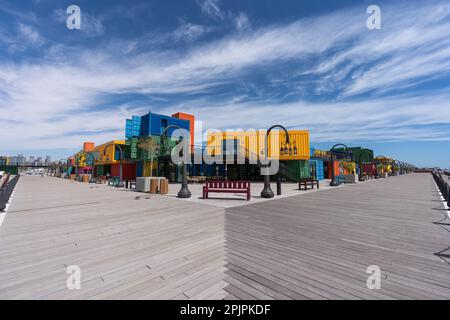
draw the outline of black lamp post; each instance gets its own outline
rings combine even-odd
[[[405,174],[406,172],[406,163],[402,161],[398,161],[399,163],[399,171],[401,175]]]
[[[60,165],[61,168],[63,165],[64,160],[66,164],[66,175],[68,172],[67,173],[68,169],[68,159],[60,159],[58,162]],[[60,171],[59,173],[61,173]]]
[[[265,142],[265,155],[268,162],[268,138],[270,133],[272,129],[278,127],[285,131],[286,135],[286,139],[285,146],[283,154],[287,154],[292,153],[292,147],[290,153],[286,146],[290,143],[289,134],[287,130],[283,126],[279,125],[275,125],[271,127],[270,127],[266,133]],[[271,191],[270,180],[270,176],[267,171],[266,173],[267,173],[264,177],[264,188],[261,193],[261,197],[264,198],[273,198],[274,194],[272,190]],[[269,163],[268,163],[264,166],[269,169]]]
[[[68,159],[62,159],[59,161],[65,161],[66,163],[66,170],[65,179],[69,179],[69,169],[70,163],[69,159],[71,158],[66,158]]]
[[[383,158],[386,159],[388,158],[383,155],[378,155],[378,156],[374,158],[374,160],[376,164],[376,165],[380,163],[381,163],[381,159]],[[378,166],[376,172],[377,173],[377,177],[381,176],[378,173]]]
[[[87,155],[91,156],[92,162],[92,168],[91,177],[89,183],[93,183],[97,182],[95,180],[94,174],[95,170],[95,157],[93,153],[87,153]]]
[[[333,156],[335,148],[339,146],[341,146],[345,148],[347,155],[349,152],[349,151],[348,147],[344,144],[343,144],[340,143],[333,146],[330,151],[330,163],[331,167],[332,177],[331,181],[329,185],[332,186],[337,186],[340,184],[336,181],[335,177],[334,166],[334,160]]]
[[[183,162],[182,160],[183,165],[182,184],[182,186],[177,196],[179,198],[189,198],[191,197],[191,193],[189,189],[188,190],[187,175],[187,165],[185,160],[184,159],[185,155],[184,154],[184,147],[183,149]],[[168,125],[164,130],[162,134],[162,139],[165,139],[169,128],[181,129],[183,129],[176,125]]]
[[[107,145],[106,145],[103,152],[103,155],[106,155],[106,151],[108,147],[112,145],[113,146],[118,147],[120,152],[120,157],[119,162],[120,162],[119,181],[118,183],[115,187],[122,188],[124,187],[122,170],[123,158],[123,151],[122,147],[118,144],[115,144],[111,143]],[[113,155],[113,160],[114,158],[114,153]]]
[[[364,153],[367,153],[370,159],[370,154],[368,149],[361,149],[361,153],[360,151],[358,158],[359,169],[359,181],[364,181],[362,180],[363,174],[363,164],[362,157]]]

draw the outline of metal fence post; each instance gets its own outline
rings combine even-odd
[[[6,185],[2,185],[4,186],[0,189],[0,211],[3,211],[6,207],[6,203],[8,202],[11,195],[20,177],[20,175],[16,175],[12,180],[6,182]]]

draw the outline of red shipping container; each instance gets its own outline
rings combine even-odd
[[[371,176],[369,175],[373,176],[376,175],[377,169],[376,171],[376,166],[373,164],[363,164],[363,173],[364,171],[367,175]]]
[[[124,163],[122,167],[122,175],[124,180],[129,179],[133,180],[136,179],[136,164],[134,163]],[[115,176],[119,177],[120,175],[120,164],[115,164],[111,165],[111,176],[115,177]]]

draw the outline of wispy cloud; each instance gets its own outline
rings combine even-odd
[[[171,37],[176,41],[192,42],[196,40],[206,34],[214,30],[214,28],[212,27],[189,23],[182,20],[179,27],[171,33]]]
[[[200,7],[202,12],[208,16],[213,18],[216,19],[223,20],[225,16],[224,12],[220,9],[219,4],[219,0],[197,0],[197,2]]]
[[[37,17],[35,13],[29,10],[17,9],[16,7],[5,1],[1,0],[0,3],[0,11],[2,11],[7,14],[21,21],[29,23],[32,23],[37,21]]]
[[[245,13],[241,12],[235,17],[235,25],[237,30],[240,31],[248,31],[250,28],[251,30],[251,24],[248,17]]]
[[[33,28],[32,26],[20,23],[18,27],[19,36],[28,43],[34,46],[40,46],[44,44],[44,40],[41,36],[38,31]]]

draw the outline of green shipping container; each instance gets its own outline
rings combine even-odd
[[[352,152],[353,156],[353,160],[359,163],[359,162],[366,163],[372,163],[374,158],[373,154],[373,150],[359,147],[349,147],[351,148],[347,148]],[[335,150],[337,151],[344,152],[344,148],[339,148]]]
[[[104,174],[104,165],[98,165],[95,167],[97,176],[103,176]]]
[[[0,171],[4,171],[5,173],[14,174],[14,175],[18,174],[18,166],[14,165],[0,165]]]
[[[291,160],[293,161],[288,161],[288,167],[290,172],[294,175],[296,179],[306,178],[310,177],[310,173],[309,162],[308,160]]]

